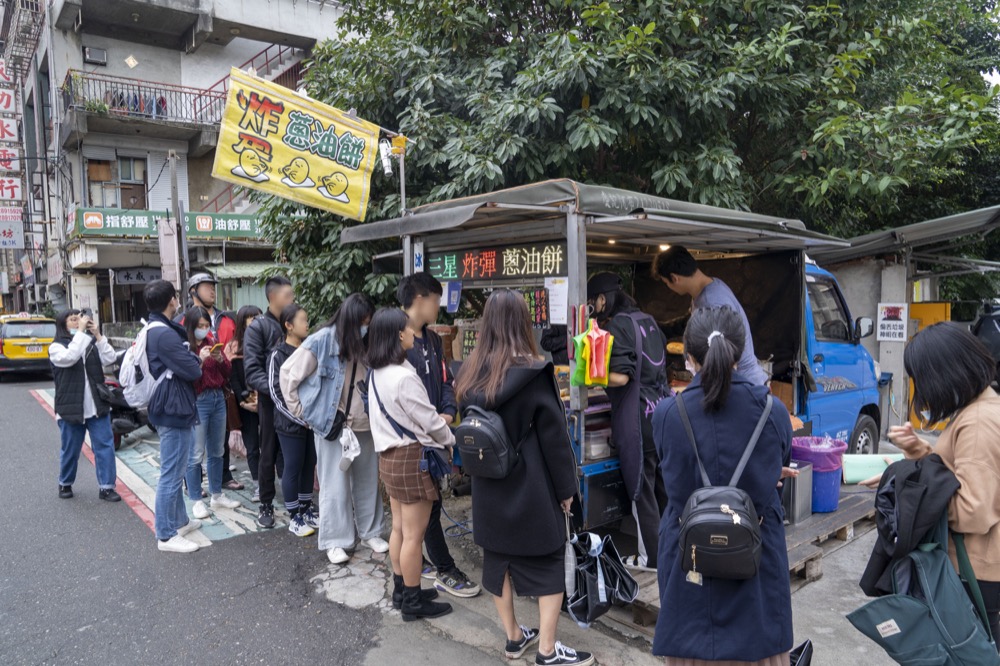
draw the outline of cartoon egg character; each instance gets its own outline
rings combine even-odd
[[[349,198],[346,193],[349,183],[347,176],[340,172],[335,172],[322,178],[322,188],[320,188],[321,193],[328,198],[345,203],[349,202]]]
[[[309,164],[304,158],[296,157],[287,165],[280,170],[284,176],[282,182],[290,187],[310,187],[315,184],[309,176]]]
[[[248,176],[253,178],[269,171],[269,167],[264,162],[260,156],[256,151],[249,149],[244,149],[239,155],[239,165]]]

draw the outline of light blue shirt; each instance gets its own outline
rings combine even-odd
[[[745,332],[745,343],[743,353],[739,361],[737,370],[748,379],[758,385],[766,385],[768,378],[758,362],[755,354],[753,341],[749,323],[743,308],[733,292],[721,279],[713,278],[712,282],[708,284],[693,302],[694,308],[709,308],[726,306],[738,313],[742,320]]]

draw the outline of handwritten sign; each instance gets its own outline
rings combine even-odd
[[[285,88],[233,68],[212,174],[216,178],[271,194],[360,221],[364,220],[369,200],[371,174],[377,158],[379,126],[353,117],[337,109],[311,100]]]
[[[509,280],[530,277],[558,276],[566,275],[567,267],[564,245],[556,243],[482,248],[444,252],[430,252],[427,257],[427,270],[435,277],[442,281],[455,280]]]
[[[467,359],[477,345],[479,337],[479,333],[478,329],[468,328],[462,328],[462,358]]]
[[[522,293],[528,305],[529,313],[532,322],[532,326],[537,329],[549,328],[550,323],[549,296],[548,290],[544,288],[523,291]]]

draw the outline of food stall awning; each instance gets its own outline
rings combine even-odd
[[[210,265],[206,267],[214,274],[217,280],[248,278],[257,278],[262,277],[266,269],[276,266],[273,262],[261,262],[245,261],[241,262],[237,261],[219,265]]]
[[[845,248],[832,247],[810,252],[812,258],[827,264],[839,263],[867,257],[897,253],[905,249],[919,250],[923,253],[945,254],[954,252],[958,240],[968,236],[981,237],[1000,227],[1000,206],[995,206],[930,220],[856,237],[850,240],[850,246]]]
[[[563,206],[572,205],[577,212],[588,217],[587,233],[594,241],[613,240],[617,243],[652,245],[683,243],[694,249],[756,252],[783,249],[807,249],[823,246],[845,246],[846,241],[807,230],[801,221],[774,217],[663,198],[609,187],[582,184],[569,180],[554,180],[480,195],[420,206],[410,214],[394,219],[347,227],[340,237],[344,244],[398,237],[404,235],[427,236],[460,230],[471,238],[478,229],[488,228],[494,241],[562,233]]]

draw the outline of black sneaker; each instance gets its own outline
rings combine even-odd
[[[275,524],[273,505],[269,505],[262,504],[259,509],[258,517],[256,522],[260,527],[268,529],[274,528]]]
[[[462,598],[469,598],[477,596],[480,592],[480,586],[472,581],[462,572],[457,567],[445,572],[438,572],[434,585],[438,590],[446,592],[454,596]]]
[[[536,656],[535,664],[547,666],[589,666],[595,663],[594,656],[590,653],[579,651],[579,652],[563,645],[558,640],[555,644],[555,650],[552,655],[544,656],[539,652]]]
[[[68,499],[74,497],[73,491],[71,485],[59,485],[59,489],[58,494],[60,499]]]
[[[112,487],[107,489],[100,489],[99,494],[100,499],[110,502],[118,502],[122,499],[120,495]]]
[[[538,640],[539,634],[539,630],[526,627],[522,625],[520,627],[523,635],[521,641],[514,641],[508,640],[505,649],[505,656],[509,659],[516,659],[521,657],[528,649],[533,644]]]

